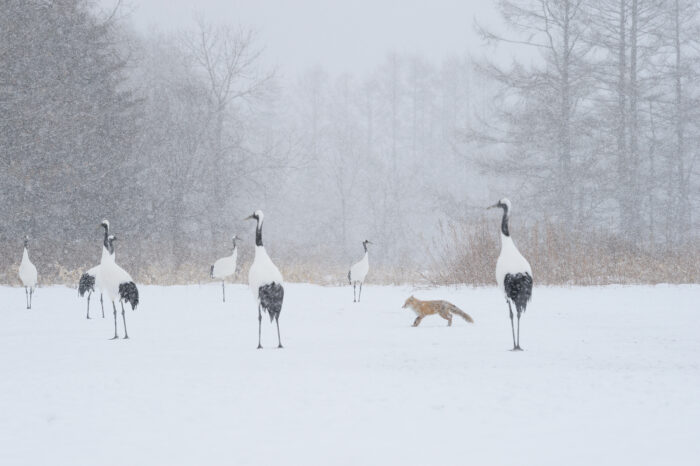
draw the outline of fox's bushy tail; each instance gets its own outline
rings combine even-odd
[[[450,309],[452,313],[460,316],[465,320],[470,323],[474,323],[474,321],[471,316],[464,312],[456,306],[452,304]]]

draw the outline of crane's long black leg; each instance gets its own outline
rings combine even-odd
[[[261,340],[261,319],[262,321],[261,308],[259,303],[259,315],[258,319],[259,323],[259,343],[257,349],[262,349]]]
[[[87,302],[87,314],[86,318],[89,319],[90,319],[89,311],[90,307],[90,303],[91,291],[88,295]]]
[[[223,299],[224,304],[225,302],[225,282],[226,281],[222,280],[222,287]]]
[[[26,309],[29,309],[29,302],[28,289],[29,288],[25,287],[25,291],[26,305]]]
[[[279,313],[276,317],[276,322],[278,334],[278,348],[283,348],[282,343],[281,345],[281,340],[279,327],[279,323],[278,318],[279,320]]]
[[[357,302],[356,295],[356,282],[353,282],[353,302]]]
[[[520,347],[519,340],[520,320],[521,314],[521,310],[519,309],[517,309],[517,318],[518,322],[517,329],[517,342],[516,349],[522,351],[522,348]]]
[[[362,301],[361,300],[361,294],[363,282],[360,282],[358,298],[358,302]]]
[[[509,308],[509,312],[511,323],[512,332],[513,340],[513,350],[516,350],[517,348],[516,342],[514,325],[513,318],[513,314],[511,305],[510,300],[507,300],[507,301]]]
[[[110,339],[114,340],[117,339],[118,339],[117,330],[117,311],[115,305],[113,301],[113,306],[114,326],[114,337]]]
[[[105,317],[104,312],[103,297],[102,292],[100,298],[100,299],[102,311],[102,318],[104,318]]]
[[[127,329],[125,318],[125,312],[123,304],[123,302],[121,302],[122,315],[123,319],[124,328],[125,334],[124,339],[128,339],[129,338],[128,334]]]
[[[32,299],[34,288],[30,288],[29,295],[29,309],[33,308],[32,307]]]

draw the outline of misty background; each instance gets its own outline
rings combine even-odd
[[[240,220],[259,208],[265,212],[264,241],[286,279],[342,284],[350,264],[362,256],[362,240],[371,239],[369,281],[491,284],[499,245],[500,214],[483,210],[503,196],[513,201],[511,235],[531,264],[538,283],[700,282],[698,155],[700,151],[700,6],[693,0],[636,0],[456,2],[290,2],[207,1],[203,2],[165,1],[0,0],[0,283],[15,283],[24,234],[30,235],[30,255],[39,270],[39,283],[77,283],[79,272],[98,263],[101,245],[100,219],[108,217],[118,238],[117,259],[142,283],[207,282],[210,263],[230,252],[232,234],[242,235],[238,280],[243,280],[253,248],[254,225]]]

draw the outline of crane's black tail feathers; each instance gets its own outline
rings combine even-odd
[[[514,275],[510,274],[506,274],[504,281],[504,285],[506,296],[513,301],[518,312],[525,312],[527,304],[531,298],[532,294],[533,280],[529,273],[525,272],[526,273],[518,273]]]
[[[278,284],[273,282],[259,287],[258,295],[260,304],[262,309],[268,312],[271,323],[274,318],[279,318],[279,313],[280,315],[284,296],[284,290],[281,284]]]
[[[139,295],[138,290],[134,282],[128,282],[119,284],[119,291],[120,299],[131,304],[133,310],[135,310],[139,302]]]
[[[81,298],[86,292],[90,292],[94,291],[95,277],[87,273],[83,273],[80,278],[78,291]]]
[[[210,274],[210,278],[214,278],[213,274],[214,270],[214,265],[211,265]]]
[[[348,275],[347,275],[349,283],[350,284],[352,284],[351,275],[351,271],[348,271]]]

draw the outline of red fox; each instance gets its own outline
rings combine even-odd
[[[426,301],[422,301],[411,296],[404,303],[403,308],[410,308],[418,315],[413,323],[413,327],[417,327],[425,316],[429,315],[438,314],[448,321],[448,326],[452,326],[452,313],[460,316],[470,323],[474,322],[472,318],[467,314],[451,303],[442,300]]]

